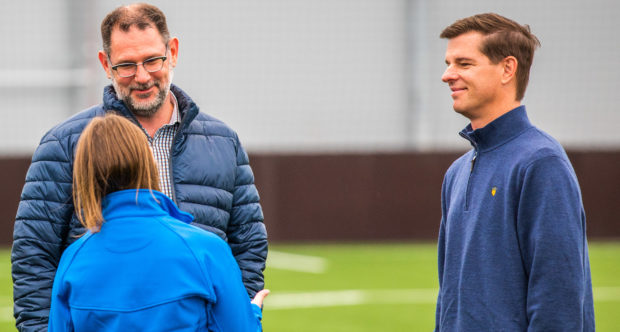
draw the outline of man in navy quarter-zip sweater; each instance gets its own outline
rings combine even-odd
[[[75,214],[72,199],[72,170],[76,144],[82,131],[92,118],[112,112],[125,116],[142,129],[149,141],[159,170],[161,191],[174,201],[180,209],[195,216],[193,225],[214,233],[227,242],[239,267],[249,299],[264,287],[264,271],[268,248],[267,236],[258,195],[248,157],[235,132],[222,122],[200,111],[198,107],[183,90],[171,83],[178,56],[179,39],[170,36],[164,14],[156,7],[143,3],[119,7],[108,14],[101,24],[103,48],[98,57],[101,64],[112,84],[104,88],[103,103],[80,112],[50,130],[43,138],[33,157],[25,182],[15,221],[11,256],[14,300],[14,314],[18,331],[43,331],[47,327],[53,281],[62,252],[85,232]]]
[[[594,314],[584,211],[576,175],[563,149],[557,141],[531,124],[521,103],[527,83],[535,49],[540,44],[528,27],[496,14],[481,14],[459,20],[445,29],[439,37],[448,39],[445,61],[448,66],[441,79],[450,86],[454,109],[472,122],[460,133],[474,148],[454,162],[446,173],[442,189],[442,215],[438,246],[439,290],[436,313],[436,331],[594,331]]]

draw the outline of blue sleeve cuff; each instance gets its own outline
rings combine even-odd
[[[252,309],[255,316],[257,318],[260,320],[262,320],[262,310],[257,304],[251,303]]]

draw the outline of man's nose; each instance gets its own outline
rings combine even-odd
[[[146,70],[143,65],[138,65],[136,69],[136,72],[134,77],[135,81],[140,82],[146,82],[150,80],[151,78],[151,76],[149,72],[147,71]]]
[[[456,71],[450,66],[448,66],[444,72],[441,78],[443,82],[448,82],[456,79],[457,77]]]

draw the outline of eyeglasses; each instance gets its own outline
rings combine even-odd
[[[163,65],[167,58],[167,56],[160,56],[158,57],[154,57],[146,60],[141,63],[123,63],[112,66],[111,69],[117,72],[120,77],[126,78],[134,76],[136,74],[138,65],[142,65],[147,72],[151,73],[159,71],[163,68]],[[111,62],[109,58],[107,59]]]

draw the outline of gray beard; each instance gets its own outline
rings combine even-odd
[[[128,88],[129,92],[127,95],[123,94],[122,89],[119,87],[117,82],[113,78],[112,83],[118,98],[124,102],[124,103],[133,114],[140,117],[152,117],[161,107],[164,103],[169,92],[173,75],[171,70],[168,83],[162,90],[160,81],[155,81],[151,84],[143,84],[133,85]],[[132,89],[147,89],[154,85],[159,89],[159,91],[156,97],[152,102],[146,103],[135,102],[130,95]]]

